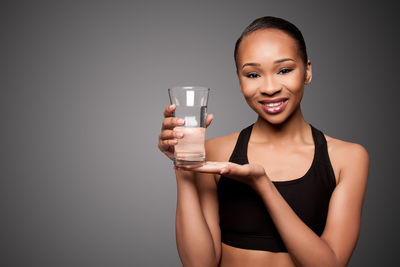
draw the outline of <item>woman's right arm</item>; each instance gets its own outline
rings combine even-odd
[[[179,255],[184,266],[218,266],[221,255],[221,243],[219,223],[217,191],[215,181],[212,175],[180,170],[176,170],[177,188],[176,230],[176,238]]]
[[[184,266],[218,266],[221,254],[221,243],[219,223],[217,189],[214,177],[210,174],[197,173],[189,171],[175,170],[177,186],[176,232],[176,239],[179,256]],[[171,159],[173,158],[174,146],[182,136],[178,136],[172,129],[176,126],[182,125],[177,118],[172,117],[175,106],[171,105],[166,108],[164,112],[164,119],[158,145],[159,149]],[[207,127],[211,122],[212,116],[208,115],[206,121]]]

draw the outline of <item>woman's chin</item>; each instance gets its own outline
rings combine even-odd
[[[286,118],[274,118],[276,117],[272,118],[272,119],[270,118],[266,119],[267,122],[273,125],[279,125],[283,124],[286,120]]]
[[[287,120],[287,117],[285,116],[263,116],[259,114],[259,121],[260,119],[262,120],[269,124],[274,125],[279,125],[283,123]]]

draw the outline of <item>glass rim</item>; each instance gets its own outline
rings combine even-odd
[[[175,86],[168,88],[168,91],[183,90],[189,90],[206,91],[210,91],[210,88],[209,87],[201,86]]]

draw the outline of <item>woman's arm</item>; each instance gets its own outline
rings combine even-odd
[[[260,187],[259,192],[290,254],[298,266],[346,266],[357,242],[360,227],[362,206],[366,188],[369,165],[369,161],[368,154],[362,146],[355,144],[347,145],[343,155],[346,159],[346,164],[341,170],[339,181],[331,197],[326,225],[325,229],[321,237],[315,234],[294,212],[273,185],[271,181],[264,179],[264,186]]]
[[[258,179],[256,184],[253,187],[260,195],[269,212],[270,215],[289,253],[297,266],[346,266],[355,247],[359,233],[362,207],[367,181],[369,165],[369,159],[367,151],[361,146],[356,144],[349,144],[340,153],[343,163],[340,174],[339,181],[331,197],[325,230],[320,237],[316,234],[302,221],[288,204],[273,184],[269,179]]]
[[[177,170],[178,196],[176,223],[177,246],[182,263],[186,266],[198,266],[205,267],[218,266],[221,258],[221,236],[219,224],[217,185],[213,175],[205,173]],[[205,145],[207,160],[214,159],[218,159],[223,149],[219,149],[221,142],[215,139],[207,140]],[[224,143],[224,149],[230,146]]]
[[[220,260],[221,250],[220,231],[218,223],[218,202],[215,182],[212,175],[176,170],[177,186],[177,193],[176,226],[176,238],[179,256],[184,266],[197,266],[206,267],[217,266]]]
[[[184,266],[217,266],[221,255],[221,246],[219,225],[217,192],[215,182],[212,175],[208,174],[202,174],[185,171],[176,170],[177,192],[176,227],[176,240],[179,255]],[[161,152],[173,160],[174,148],[178,139],[184,137],[179,135],[174,130],[175,126],[183,125],[183,120],[173,117],[173,113],[176,108],[175,104],[165,108],[161,132],[158,141],[158,146]],[[210,113],[206,118],[206,126],[209,126],[213,118]],[[206,146],[207,155],[209,154]]]

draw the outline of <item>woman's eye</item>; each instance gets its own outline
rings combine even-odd
[[[292,69],[288,68],[284,68],[282,69],[277,73],[280,74],[284,74],[288,73],[292,71]]]
[[[261,76],[256,73],[249,73],[245,76],[248,78],[251,78],[252,79],[260,77]]]

